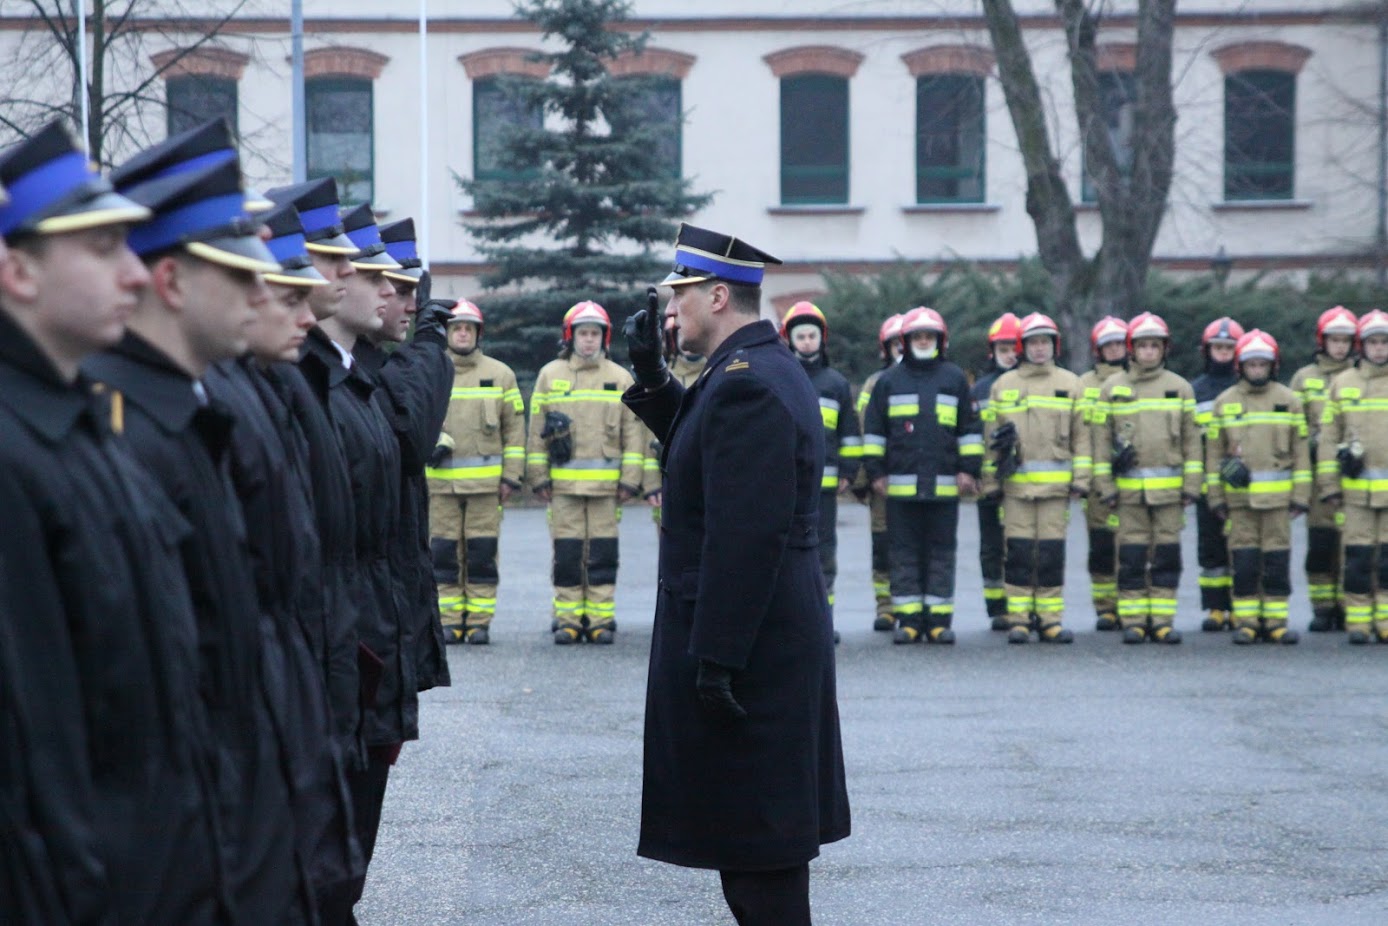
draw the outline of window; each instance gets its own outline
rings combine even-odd
[[[917,78],[916,123],[916,202],[921,203],[976,203],[984,201],[984,177],[985,121],[983,101],[984,86],[982,77],[962,74],[930,74]]]
[[[1132,144],[1134,109],[1136,97],[1136,86],[1133,72],[1100,72],[1098,79],[1101,110],[1107,130],[1108,140],[1117,163],[1120,175],[1126,181],[1131,175],[1133,157]],[[1082,175],[1082,199],[1086,202],[1094,202],[1099,198],[1087,168]]]
[[[543,124],[542,113],[521,99],[513,82],[526,78],[497,79],[485,78],[473,82],[474,140],[474,180],[509,181],[533,178],[537,173],[537,165],[520,163],[507,155],[506,146],[509,131],[515,129],[540,129]]]
[[[173,136],[195,127],[209,119],[224,115],[235,134],[238,126],[238,93],[236,80],[202,74],[188,74],[166,80],[167,134]]]
[[[802,74],[781,78],[781,200],[784,205],[848,203],[849,187],[849,115],[848,82],[845,78],[821,74]]]
[[[1229,201],[1249,200],[1291,199],[1294,191],[1295,113],[1295,74],[1277,70],[1246,70],[1226,75],[1224,133],[1225,145],[1224,198]]]
[[[631,126],[653,131],[655,135],[655,149],[653,156],[658,166],[658,177],[677,179],[682,176],[682,128],[683,118],[681,82],[675,78],[642,76],[621,79],[637,82],[630,97],[631,106],[628,111],[608,113],[614,134],[619,134]]]
[[[374,191],[373,89],[371,80],[345,77],[321,77],[305,81],[307,120],[307,176],[311,179],[331,176],[337,179],[340,202],[347,205],[371,202]]]

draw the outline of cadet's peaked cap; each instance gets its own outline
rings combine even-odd
[[[399,264],[401,269],[386,271],[385,275],[389,278],[409,283],[417,283],[423,276],[423,267],[417,251],[415,227],[411,217],[379,227],[380,235],[388,254]]]
[[[247,215],[240,180],[240,171],[235,161],[226,161],[219,165],[188,173],[175,174],[151,180],[121,191],[130,199],[150,209],[154,217],[131,228],[127,243],[138,256],[147,257],[180,248],[206,261],[241,270],[271,272],[279,270],[279,264],[259,236],[260,222]]]
[[[298,211],[309,251],[337,255],[355,255],[359,249],[344,233],[339,214],[339,198],[335,180],[331,176],[266,191],[268,198],[277,204],[292,204]]]
[[[737,238],[687,224],[681,224],[676,244],[675,264],[670,274],[662,281],[662,285],[677,286],[715,279],[733,283],[756,286],[762,283],[765,264],[782,264],[780,260]]]
[[[119,190],[165,176],[196,171],[239,158],[231,128],[225,117],[218,117],[169,138],[159,144],[144,150],[111,171],[110,180]],[[264,211],[274,205],[261,194],[251,190],[245,190],[245,208],[252,212]]]
[[[327,285],[329,281],[314,267],[307,249],[302,227],[297,210],[291,204],[283,204],[255,217],[269,229],[271,235],[266,245],[279,264],[279,270],[265,273],[265,279],[269,282],[292,286],[311,287]]]
[[[114,192],[110,183],[94,170],[62,124],[54,121],[27,139],[0,153],[0,184],[8,191],[9,201],[0,206],[0,235],[8,239],[27,234],[56,234],[140,220],[149,216],[149,210]]]
[[[375,219],[374,211],[368,203],[342,210],[342,221],[346,236],[359,248],[349,259],[355,268],[368,271],[399,270],[400,266],[387,252]]]

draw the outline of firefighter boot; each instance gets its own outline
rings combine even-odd
[[[1011,615],[1007,639],[1008,644],[1027,644],[1030,640],[1030,625],[1029,620],[1021,618],[1017,615]]]
[[[1335,608],[1332,604],[1328,606],[1320,606],[1313,609],[1313,617],[1306,630],[1313,633],[1321,633],[1330,632],[1336,629],[1336,619]]]
[[[907,616],[902,614],[897,619],[893,637],[893,644],[911,644],[919,642],[923,635],[920,616],[916,615]]]
[[[471,645],[485,645],[489,644],[489,631],[487,627],[483,626],[473,626],[466,629],[463,637],[463,641]]]
[[[1256,642],[1258,638],[1258,634],[1254,628],[1246,626],[1241,626],[1234,629],[1231,639],[1235,645],[1248,645]]]
[[[1231,621],[1229,612],[1219,609],[1211,609],[1203,620],[1201,629],[1205,632],[1221,632],[1230,628]]]
[[[895,629],[896,625],[894,617],[889,613],[877,613],[874,619],[873,628],[874,631],[891,631]]]
[[[1111,611],[1105,611],[1098,613],[1095,628],[1098,631],[1113,631],[1119,629],[1120,623],[1115,612]]]
[[[1287,628],[1284,622],[1278,621],[1277,623],[1267,627],[1265,631],[1265,638],[1268,642],[1286,645],[1296,645],[1299,641],[1299,634],[1294,630]]]
[[[1147,635],[1145,627],[1134,625],[1124,628],[1122,638],[1122,642],[1126,644],[1139,644],[1145,642]]]
[[[1161,625],[1153,627],[1150,638],[1154,642],[1170,644],[1179,644],[1182,640],[1181,633],[1169,625]]]
[[[956,637],[951,628],[936,626],[929,629],[926,636],[929,642],[944,645],[951,645],[955,643]]]
[[[570,645],[579,642],[582,638],[582,627],[573,625],[560,625],[552,634],[555,645]]]
[[[1044,624],[1039,631],[1039,639],[1043,642],[1055,644],[1069,644],[1073,642],[1073,633],[1058,623]]]
[[[445,626],[442,628],[446,645],[452,645],[464,642],[464,631],[463,627],[459,625],[453,626]]]
[[[607,624],[594,627],[589,627],[586,632],[586,637],[589,643],[604,645],[609,645],[615,642],[615,626],[611,624]]]

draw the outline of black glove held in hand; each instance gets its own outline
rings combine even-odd
[[[452,451],[450,447],[441,444],[435,447],[431,453],[428,462],[429,468],[437,468],[450,458]]]
[[[729,720],[744,720],[747,715],[746,710],[734,698],[731,687],[733,670],[706,659],[700,659],[696,679],[697,694],[703,707],[713,714]]]
[[[416,339],[432,340],[438,343],[446,345],[448,323],[452,320],[453,303],[437,300],[431,300],[416,314],[414,335]]]
[[[658,292],[654,286],[647,289],[647,307],[628,317],[623,327],[623,334],[627,344],[628,354],[636,380],[644,389],[657,389],[668,379],[668,372],[663,354],[662,321],[659,306]]]

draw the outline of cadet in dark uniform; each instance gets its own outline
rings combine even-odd
[[[674,864],[720,870],[725,896],[739,924],[809,925],[808,864],[822,844],[845,838],[850,828],[835,690],[832,630],[818,557],[818,508],[824,459],[824,429],[814,388],[769,321],[758,321],[762,268],[776,259],[729,236],[686,225],[680,229],[674,270],[668,278],[681,349],[710,357],[705,374],[687,390],[671,379],[661,356],[662,326],[654,289],[648,307],[627,320],[626,334],[637,380],[622,398],[663,442],[663,498],[659,582],[646,709],[644,779],[639,855]]]
[[[5,752],[3,807],[14,814],[1,828],[0,910],[7,925],[114,922],[177,926],[229,921],[206,757],[211,742],[197,678],[197,627],[179,553],[188,525],[112,434],[125,424],[121,403],[94,393],[78,367],[84,356],[118,342],[127,316],[150,276],[125,244],[125,224],[148,216],[148,210],[112,192],[55,122],[0,155],[0,179],[10,198],[0,212],[0,331],[0,504],[6,528],[0,532],[0,607],[6,694],[20,699],[3,712],[4,741],[22,740],[25,749]]]
[[[239,162],[235,157],[199,171],[160,175],[160,159],[139,156],[112,174],[120,192],[153,210],[153,218],[131,228],[130,247],[145,263],[151,278],[119,344],[85,362],[84,371],[124,397],[126,437],[133,451],[193,528],[181,549],[199,626],[199,671],[214,736],[219,810],[230,849],[230,888],[239,915],[255,922],[312,922],[312,893],[296,855],[292,786],[285,773],[289,748],[278,713],[287,696],[273,623],[259,608],[240,508],[225,465],[235,420],[226,407],[210,401],[201,379],[211,364],[245,352],[247,328],[269,295],[261,273],[279,268],[244,209]]]
[[[1207,632],[1217,632],[1232,628],[1232,577],[1230,555],[1224,523],[1211,513],[1206,492],[1204,488],[1194,505],[1197,519],[1197,552],[1201,609],[1206,612],[1201,629]],[[1195,421],[1202,434],[1202,447],[1213,421],[1215,401],[1221,393],[1241,382],[1235,363],[1235,346],[1245,331],[1239,323],[1226,316],[1217,319],[1206,326],[1201,337],[1201,351],[1204,361],[1202,374],[1191,381],[1196,403]]]
[[[1004,580],[1005,546],[1001,500],[979,497],[976,503],[980,540],[979,557],[986,611],[993,631],[1006,631],[1010,629]],[[1017,366],[1020,320],[1014,313],[1006,312],[993,322],[988,331],[989,363],[970,388],[976,415],[983,424],[991,420],[990,397],[992,385],[999,377]]]

